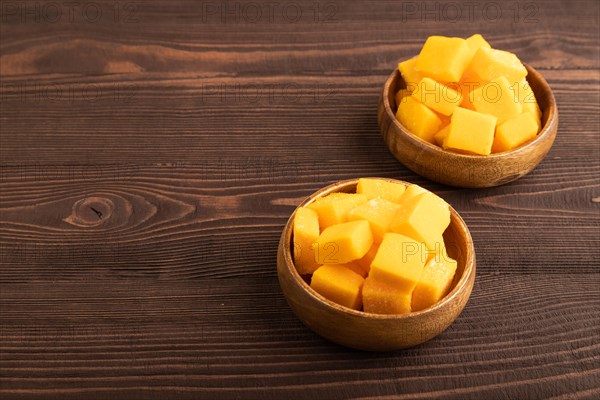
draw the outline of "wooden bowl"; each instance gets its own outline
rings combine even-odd
[[[535,95],[542,112],[542,129],[536,138],[515,149],[505,152],[485,156],[460,154],[448,151],[421,139],[413,134],[395,118],[396,106],[394,96],[399,89],[407,87],[397,68],[390,76],[385,83],[378,107],[378,125],[390,152],[403,164],[414,172],[431,180],[453,186],[471,188],[493,187],[513,181],[528,173],[536,167],[550,150],[556,136],[558,124],[558,111],[554,96],[546,80],[532,67],[525,65],[528,71],[527,79]]]
[[[375,351],[384,351],[402,349],[417,345],[430,339],[441,333],[456,319],[463,309],[471,293],[475,278],[475,254],[470,233],[461,217],[451,206],[451,222],[444,236],[449,256],[458,261],[458,266],[451,290],[447,296],[433,306],[421,311],[403,315],[382,315],[353,310],[337,304],[325,298],[313,290],[307,281],[297,271],[292,258],[293,228],[294,212],[287,222],[280,239],[277,264],[279,283],[290,307],[304,324],[318,334],[338,344],[357,349]],[[299,207],[308,205],[316,199],[334,192],[355,192],[358,180],[354,179],[336,183],[316,192],[303,202]],[[408,185],[405,181],[387,180]]]

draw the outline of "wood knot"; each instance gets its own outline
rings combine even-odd
[[[77,201],[73,204],[71,213],[68,217],[64,218],[64,221],[78,227],[95,227],[103,224],[111,218],[114,210],[114,204],[112,200],[104,197],[92,196]]]

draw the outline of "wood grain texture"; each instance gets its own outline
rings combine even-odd
[[[471,18],[462,2],[462,18],[454,23],[443,10],[446,2],[320,2],[316,15],[314,1],[281,2],[273,15],[254,22],[240,10],[249,2],[227,2],[234,12],[221,16],[219,2],[149,0],[144,2],[95,1],[103,15],[95,22],[92,8],[82,16],[83,2],[71,20],[64,4],[60,19],[34,11],[49,2],[16,1],[0,3],[0,396],[4,399],[357,398],[518,398],[589,399],[600,397],[600,90],[598,32],[600,5],[595,1],[479,2]],[[440,194],[461,214],[473,235],[478,271],[472,295],[463,313],[442,335],[418,347],[400,352],[380,354],[352,351],[325,341],[303,326],[288,307],[277,282],[276,257],[279,236],[291,212],[304,198],[329,183],[362,176],[382,176],[416,183]],[[415,54],[430,34],[466,36],[480,32],[496,47],[512,51],[539,71],[550,84],[558,104],[560,119],[557,137],[548,155],[534,171],[515,182],[492,189],[462,190],[433,183],[402,167],[388,151],[377,128],[377,103],[382,86],[396,62]],[[298,21],[290,21],[293,6],[303,13]],[[438,11],[423,16],[424,6]]]

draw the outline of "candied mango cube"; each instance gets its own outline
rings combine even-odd
[[[318,264],[344,264],[362,258],[369,250],[373,242],[373,236],[368,221],[362,220],[360,221],[354,221],[330,226],[323,231],[313,245],[316,260]]]
[[[444,127],[434,135],[434,139],[436,144],[441,147],[443,144],[444,140],[448,133],[449,129],[449,125],[448,125]]]
[[[361,220],[365,220],[369,222],[371,230],[373,234],[373,239],[375,243],[381,242],[383,236],[388,230],[391,221],[400,208],[400,205],[394,202],[381,198],[374,198],[350,211],[348,215],[348,220],[352,221]]]
[[[538,127],[538,132],[541,128],[541,121],[542,113],[540,108],[538,104],[534,92],[525,77],[518,83],[517,90],[517,96],[521,104],[523,113],[529,112],[535,117]]]
[[[501,124],[507,120],[523,112],[522,107],[518,98],[514,93],[510,83],[505,77],[500,77],[493,80],[480,88],[474,89],[470,94],[470,101],[475,111],[486,114],[492,115],[498,118],[497,123]]]
[[[435,111],[447,116],[451,115],[456,107],[460,105],[462,101],[462,95],[458,92],[450,87],[440,83],[430,78],[424,77],[417,85],[411,96],[413,96],[422,103]]]
[[[411,132],[422,139],[431,143],[433,143],[433,137],[440,127],[442,123],[442,121],[438,115],[428,107],[411,96],[405,98],[403,102],[400,103],[396,114],[397,119]]]
[[[428,253],[427,262],[434,258],[439,261],[444,260],[448,258],[447,250],[445,244],[443,236],[439,236],[435,241],[433,250],[428,248]]]
[[[497,127],[492,148],[492,152],[501,152],[510,150],[517,147],[534,138],[537,136],[538,128],[536,117],[529,112],[525,112],[510,119]]]
[[[505,51],[480,46],[464,74],[470,76],[477,76],[483,81],[491,81],[501,76],[505,77],[511,82],[520,82],[527,74],[527,70],[515,54]]]
[[[307,207],[317,212],[319,219],[319,224],[321,231],[333,225],[346,222],[346,217],[348,212],[357,206],[367,201],[367,197],[362,194],[340,193],[333,193],[325,197],[317,199],[316,201],[308,205]]]
[[[491,47],[489,43],[484,39],[482,35],[478,34],[475,34],[466,39],[467,44],[469,47],[471,54],[471,58],[472,58],[480,47],[484,47],[490,49],[491,49]]]
[[[359,265],[362,269],[366,271],[368,275],[370,270],[370,266],[378,251],[380,243],[375,243],[375,241],[367,253],[361,258],[355,261],[355,263]]]
[[[345,264],[325,264],[328,265],[334,265],[343,267],[350,270],[364,278],[368,275],[368,270],[366,270],[359,264],[357,259],[357,261],[353,261]]]
[[[411,293],[406,293],[399,290],[395,287],[379,281],[368,276],[364,283],[362,291],[363,301],[363,310],[366,312],[380,314],[405,314],[411,312],[411,307],[412,297]]]
[[[312,276],[310,287],[324,297],[338,304],[352,309],[359,310],[362,305],[362,297],[361,293],[364,280],[362,277],[350,269],[342,265],[323,265],[316,270]]]
[[[364,278],[366,278],[368,274],[368,269],[363,268],[358,262],[358,260],[348,263],[344,264],[340,264],[347,268]]]
[[[443,200],[430,192],[426,192],[403,203],[401,208],[395,216],[390,226],[391,231],[407,236],[425,244],[429,250],[435,250],[438,242],[443,233],[450,223],[450,212],[448,204]]]
[[[318,216],[315,211],[305,207],[299,207],[296,212],[293,223],[293,249],[294,263],[299,274],[312,274],[319,266],[315,260],[315,256],[312,245],[316,241],[320,234]]]
[[[417,59],[415,67],[423,76],[427,76],[442,82],[459,82],[472,57],[470,48],[466,41],[462,38],[435,36],[430,36],[426,41]]]
[[[395,233],[386,233],[384,237],[370,268],[369,277],[393,287],[402,292],[407,294],[411,293],[418,281],[424,266],[427,256],[427,249],[424,243],[418,241],[406,236]]]
[[[422,77],[421,75],[415,68],[417,60],[417,56],[410,59],[399,63],[398,65],[398,69],[406,85],[407,91],[408,93],[412,92]]]
[[[387,181],[382,179],[360,178],[357,185],[357,192],[365,195],[370,200],[376,198],[382,198],[394,202],[398,202],[404,193],[406,188],[405,185]]]
[[[448,132],[444,140],[443,147],[447,149],[457,150],[482,155],[490,155],[491,149],[494,138],[494,134],[497,118],[489,114],[485,114],[459,107],[455,111],[452,117]]]
[[[457,267],[457,262],[449,258],[442,260],[431,259],[425,266],[418,282],[412,294],[412,300],[411,307],[412,311],[419,311],[431,306],[441,300],[448,292],[452,284]]]
[[[403,195],[400,200],[400,204],[403,204],[415,197],[424,193],[428,192],[426,189],[420,186],[415,184],[410,184],[412,185],[408,185]]]

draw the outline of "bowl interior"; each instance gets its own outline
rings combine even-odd
[[[486,156],[452,153],[458,156],[473,157],[493,157],[515,152],[523,147],[541,140],[541,137],[550,131],[551,121],[555,118],[556,108],[556,103],[554,97],[548,84],[542,76],[532,67],[524,63],[528,73],[526,78],[533,91],[539,106],[542,112],[541,123],[542,127],[536,138],[527,143],[506,152],[494,153]],[[397,68],[390,78],[390,84],[386,86],[389,90],[384,94],[387,98],[387,103],[391,106],[388,110],[388,115],[401,127],[403,131],[408,132],[417,140],[430,147],[440,151],[444,151],[443,149],[422,139],[411,133],[396,119],[395,115],[398,108],[395,99],[395,95],[398,91],[407,87],[406,83]]]
[[[444,298],[429,308],[416,312],[400,315],[385,315],[368,313],[363,311],[358,311],[341,306],[327,299],[316,292],[310,287],[310,276],[299,274],[294,264],[292,255],[293,247],[293,220],[295,213],[291,217],[286,228],[286,237],[285,256],[290,272],[295,278],[310,294],[329,307],[337,309],[342,309],[346,312],[374,318],[387,318],[397,319],[407,318],[413,315],[426,313],[431,309],[439,307],[452,299],[455,294],[467,284],[475,264],[473,242],[465,223],[456,211],[450,205],[451,221],[449,226],[444,233],[444,240],[449,256],[457,261],[457,270],[450,290]],[[317,192],[301,203],[299,207],[306,206],[319,198],[335,192],[356,193],[357,179],[340,182],[327,187]],[[409,185],[409,183],[393,179],[373,178],[387,180],[391,182]]]

